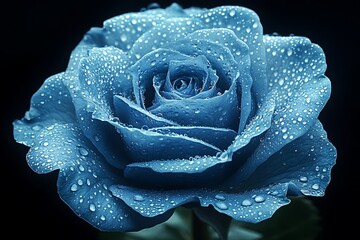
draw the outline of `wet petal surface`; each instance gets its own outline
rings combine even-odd
[[[143,217],[134,211],[121,201],[113,196],[109,190],[108,187],[115,182],[124,182],[120,177],[119,173],[111,167],[105,161],[92,145],[82,134],[81,130],[74,125],[68,124],[62,125],[56,124],[50,129],[43,130],[35,139],[27,156],[28,163],[31,168],[38,173],[46,173],[53,170],[60,169],[58,181],[58,188],[59,194],[63,201],[68,204],[77,215],[99,229],[107,231],[132,231],[155,225],[160,222],[164,221],[170,216],[166,214],[157,218],[148,219]]]
[[[306,133],[317,121],[319,114],[325,105],[330,96],[331,88],[330,81],[324,74],[326,66],[322,50],[305,38],[279,38],[268,37],[267,44],[268,48],[283,49],[290,43],[296,46],[294,52],[286,52],[284,50],[282,55],[278,54],[268,54],[268,75],[274,76],[274,69],[284,69],[280,78],[275,74],[276,78],[270,79],[270,86],[278,93],[276,98],[276,106],[270,129],[266,133],[263,140],[251,156],[242,167],[237,175],[244,179],[248,177],[255,171],[257,167],[267,161],[271,155],[278,151],[287,144]],[[274,86],[277,78],[277,85],[283,85],[280,87]],[[305,72],[303,65],[308,66]],[[296,74],[305,75],[302,77],[296,76]],[[307,64],[308,61],[312,61],[312,64]],[[292,65],[296,62],[296,66]]]
[[[108,123],[113,124],[116,129],[123,140],[128,154],[130,157],[132,162],[141,162],[162,159],[166,159],[189,158],[198,155],[214,155],[221,150],[210,144],[200,140],[186,136],[171,133],[167,134],[162,134],[158,132],[135,128],[125,126],[116,122],[110,122]]]
[[[313,127],[305,134],[287,145],[271,157],[269,159],[266,163],[259,167],[246,184],[251,184],[255,185],[264,184],[269,184],[274,181],[279,182],[286,182],[295,184],[298,189],[305,195],[318,196],[323,196],[328,185],[331,177],[330,175],[332,167],[334,166],[337,155],[336,149],[327,138],[327,134],[318,120]]]
[[[259,18],[255,12],[247,8],[236,6],[221,6],[215,8],[195,11],[190,9],[185,11],[191,16],[199,18],[205,23],[205,28],[214,28],[225,27],[233,31],[239,39],[247,44],[249,48],[249,53],[251,57],[251,75],[253,79],[254,88],[253,86],[252,91],[255,97],[256,103],[260,103],[268,91],[267,87],[266,66],[265,50],[263,40],[263,30]]]
[[[113,185],[110,188],[114,196],[119,198],[125,202],[128,206],[137,211],[144,216],[152,217],[166,212],[170,210],[188,203],[199,203],[201,207],[206,207],[213,206],[218,212],[223,213],[237,220],[256,223],[268,218],[280,207],[290,202],[286,197],[288,184],[277,184],[272,186],[236,193],[227,193],[219,190],[199,189],[162,190],[160,191],[130,187],[121,185]]]
[[[13,122],[14,130],[14,137],[16,141],[25,145],[30,146],[32,143],[36,135],[44,128],[50,127],[56,123],[73,123],[76,121],[75,112],[69,92],[62,82],[64,78],[64,74],[61,73],[48,78],[36,93],[32,96],[30,109],[21,120],[17,120]]]

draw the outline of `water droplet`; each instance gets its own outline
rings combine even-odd
[[[293,52],[291,48],[290,47],[287,51],[287,55],[290,56],[291,56]]]
[[[35,131],[38,131],[42,129],[42,126],[40,125],[35,125],[31,128]]]
[[[308,180],[306,176],[301,176],[300,179],[301,182],[307,182]]]
[[[259,195],[255,197],[254,200],[255,202],[260,203],[265,201],[265,198],[263,196]]]
[[[106,219],[104,215],[101,215],[100,218],[102,221],[105,221]]]
[[[280,78],[282,79],[279,79],[278,83],[281,87],[284,83],[284,79]]]
[[[43,145],[44,146],[48,146],[50,144],[48,142],[44,142]]]
[[[215,197],[215,199],[219,200],[223,200],[222,201],[226,199],[223,195],[217,194]]]
[[[244,206],[251,206],[252,204],[251,200],[246,199],[242,201],[241,205]]]
[[[127,36],[124,34],[123,33],[120,37],[121,41],[125,42],[127,40]]]
[[[140,195],[134,195],[133,199],[136,201],[144,201],[144,197]]]
[[[229,14],[232,18],[235,14],[236,13],[235,10],[231,10],[229,13]]]
[[[227,210],[228,208],[228,206],[223,202],[216,202],[215,205],[216,207],[222,210]]]
[[[96,136],[95,134],[94,138],[97,143],[99,140],[100,140],[97,134]]]
[[[313,184],[312,187],[314,190],[318,190],[320,188],[319,184]]]
[[[94,204],[90,204],[89,207],[90,211],[94,212],[96,209],[96,208]]]
[[[88,151],[84,148],[83,147],[79,147],[79,153],[83,156],[87,156],[88,155]]]
[[[74,192],[78,190],[78,186],[75,184],[73,184],[70,189],[72,189],[70,190]]]
[[[79,169],[82,173],[85,169],[84,166],[80,165],[79,166]]]

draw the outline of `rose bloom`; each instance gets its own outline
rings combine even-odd
[[[154,226],[169,219],[176,208],[182,206],[191,208],[205,220],[225,215],[236,220],[255,223],[270,218],[277,209],[289,203],[288,197],[294,195],[322,196],[330,181],[330,173],[336,159],[336,149],[329,141],[318,117],[330,96],[331,86],[329,79],[325,76],[326,66],[325,56],[321,48],[305,37],[264,35],[259,18],[252,10],[237,6],[222,6],[211,9],[192,8],[184,9],[175,3],[164,9],[158,8],[120,15],[105,21],[102,28],[92,27],[73,51],[65,71],[49,77],[32,97],[30,109],[21,120],[13,121],[15,141],[30,147],[26,159],[31,169],[40,174],[58,170],[58,191],[61,198],[78,216],[102,231],[135,231]]]

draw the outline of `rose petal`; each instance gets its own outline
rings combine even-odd
[[[153,83],[153,79],[156,75],[163,74],[167,73],[169,61],[172,60],[184,61],[188,59],[192,59],[192,57],[186,55],[173,50],[167,49],[157,49],[147,54],[128,69],[128,71],[132,76],[133,85],[135,98],[137,104],[144,108],[145,108],[145,98],[144,94],[148,96],[151,100],[153,97],[154,91],[151,91]]]
[[[69,92],[63,84],[64,74],[60,73],[47,79],[36,93],[32,96],[30,109],[21,120],[17,120],[13,122],[14,130],[14,137],[16,141],[30,147],[37,133],[44,128],[50,127],[56,123],[72,123],[76,122],[75,112]]]
[[[72,52],[70,56],[68,65],[66,71],[77,71],[83,58],[84,58],[88,57],[89,50],[99,47],[103,47],[105,46],[103,36],[101,29],[97,28],[92,28],[84,35],[83,39],[80,42],[75,48]]]
[[[64,83],[70,91],[75,108],[78,122],[84,133],[104,156],[110,164],[118,168],[122,168],[128,161],[122,146],[122,141],[112,126],[107,123],[104,119],[113,118],[113,95],[117,95],[128,96],[132,95],[132,83],[129,75],[125,73],[124,69],[127,65],[127,58],[125,53],[120,50],[113,47],[105,47],[103,48],[95,48],[88,52],[88,56],[82,59],[81,63],[77,71],[67,71]]]
[[[285,49],[289,42],[298,51],[289,57],[287,53],[277,55],[269,54],[268,67],[269,71],[268,76],[273,75],[273,69],[282,69],[282,74],[284,82],[280,88],[275,87],[273,82],[270,86],[280,92],[277,97],[275,113],[270,128],[266,133],[262,141],[251,157],[245,163],[238,174],[243,180],[248,177],[273,154],[278,151],[287,144],[306,133],[316,122],[319,114],[330,97],[331,87],[329,79],[323,75],[325,70],[325,61],[323,53],[320,48],[304,38],[277,38],[271,37],[266,40],[267,47],[276,49],[281,52],[281,49]],[[309,65],[305,73],[302,64]],[[310,60],[313,64],[306,64]],[[283,89],[287,89],[285,94]]]
[[[216,71],[211,68],[210,64],[207,60],[205,56],[202,55],[183,61],[170,60],[169,67],[165,81],[163,89],[161,89],[161,95],[168,99],[178,99],[171,97],[175,95],[180,97],[180,99],[185,98],[206,98],[213,97],[216,93],[214,86],[215,86],[218,79],[216,75]],[[180,79],[179,81],[186,77],[191,79],[186,88],[176,89],[174,88],[172,80]],[[160,85],[154,82],[155,86]],[[169,93],[169,95],[164,95],[164,93]],[[186,84],[182,84],[183,87]]]
[[[154,106],[148,110],[155,115],[159,115],[165,118],[173,121],[181,125],[188,126],[202,126],[233,129],[237,131],[239,123],[239,112],[236,91],[236,84],[234,83],[230,88],[221,95],[207,99],[196,99],[168,100],[160,105]]]
[[[192,126],[188,127],[184,126],[168,126],[166,127],[158,127],[149,129],[150,131],[154,131],[165,134],[170,133],[178,134],[198,139],[211,144],[217,147],[222,150],[228,147],[233,141],[237,135],[237,133],[231,129],[210,127]]]
[[[337,155],[335,147],[328,141],[326,132],[324,130],[320,121],[316,121],[313,127],[304,135],[283,147],[283,148],[272,156],[262,165],[257,169],[245,184],[250,185],[269,184],[273,182],[286,182],[295,184],[298,189],[305,195],[318,196],[323,196],[331,178],[331,170],[335,163],[336,155]]]
[[[174,126],[179,125],[166,119],[156,116],[145,110],[138,105],[124,97],[116,95],[114,98],[114,103],[115,113],[119,120],[121,122],[127,125],[131,125],[136,128],[149,128],[169,126]]]
[[[217,211],[227,215],[237,220],[256,223],[271,217],[276,210],[282,206],[291,202],[285,197],[288,190],[288,184],[272,184],[271,186],[237,193],[227,193],[220,190],[198,189],[158,190],[143,189],[119,185],[114,185],[109,188],[113,195],[121,199],[130,207],[144,216],[153,217],[188,203],[195,203],[199,202],[201,207],[206,207],[213,206]]]
[[[141,36],[145,33],[149,32],[152,28],[158,24],[162,23],[169,18],[182,17],[186,16],[181,7],[177,4],[173,4],[165,9],[160,8],[156,9],[149,9],[145,11],[139,12],[133,12],[119,15],[106,20],[103,25],[103,28],[92,28],[87,34],[91,36],[95,35],[97,39],[100,38],[103,43],[103,46],[114,46],[124,51],[128,51]]]
[[[203,28],[201,21],[195,18],[188,18],[184,13],[181,17],[176,18],[172,17],[163,21],[161,24],[155,26],[140,37],[137,40],[134,44],[130,52],[131,55],[138,59],[142,57],[146,54],[156,49],[161,48],[166,44],[173,43],[180,39],[183,39],[186,35],[199,29]]]
[[[106,112],[102,112],[98,110],[94,112],[89,112],[86,108],[87,102],[81,98],[77,98],[76,100],[77,113],[80,127],[81,127],[84,134],[93,144],[97,149],[104,157],[108,163],[117,168],[122,169],[127,165],[129,161],[129,157],[126,153],[126,150],[123,139],[119,135],[114,127],[108,121],[110,116],[106,115]]]
[[[238,83],[238,95],[242,97],[239,99],[239,106],[241,106],[241,113],[239,131],[240,133],[244,128],[244,127],[247,122],[250,113],[251,107],[251,96],[252,78],[250,75],[250,58],[248,46],[235,35],[233,31],[225,28],[216,28],[214,29],[204,29],[196,31],[188,35],[187,38],[198,39],[209,39],[226,47],[231,51],[233,56],[235,60],[239,66],[240,75],[238,79],[236,79]]]
[[[116,122],[109,121],[109,123],[114,125],[122,138],[125,146],[132,162],[140,162],[149,161],[157,159],[166,159],[189,158],[198,155],[214,155],[221,150],[210,144],[200,140],[181,135],[173,134],[163,134],[143,129],[133,128],[128,127]]]
[[[220,44],[208,39],[200,39],[192,38],[190,34],[188,37],[179,40],[169,45],[165,45],[165,47],[180,52],[189,56],[195,56],[204,55],[210,63],[212,68],[215,70],[219,78],[217,85],[223,90],[227,89],[231,86],[233,82],[237,80],[240,74],[239,70],[239,66],[231,52],[228,48]]]
[[[55,124],[52,129],[44,129],[41,133],[37,135],[27,156],[28,163],[31,168],[38,173],[46,173],[60,168],[58,183],[58,191],[61,198],[76,214],[97,228],[104,231],[132,231],[139,230],[145,227],[150,227],[164,221],[171,216],[169,214],[165,214],[156,218],[145,218],[134,211],[121,201],[113,196],[107,187],[116,182],[125,182],[118,176],[122,176],[108,165],[92,145],[82,134],[81,130],[74,125],[70,124]]]
[[[106,47],[104,48],[95,48],[89,51],[88,57],[83,59],[80,66],[77,82],[72,82],[68,84],[70,88],[70,84],[78,88],[78,94],[88,101],[88,105],[91,107],[99,106],[101,108],[108,108],[112,103],[114,95],[120,95],[128,97],[132,96],[132,82],[130,79],[130,75],[124,71],[128,67],[127,62],[128,56],[122,51],[113,47]]]
[[[254,11],[247,8],[236,6],[222,6],[210,9],[205,9],[202,11],[194,11],[191,9],[185,9],[186,13],[193,17],[200,18],[204,23],[206,28],[213,29],[211,28],[225,27],[233,31],[237,37],[248,45],[251,61],[251,75],[253,79],[253,84],[252,93],[255,98],[255,103],[261,103],[268,91],[267,87],[266,66],[265,50],[263,40],[263,32],[261,23],[258,16]]]
[[[267,72],[270,90],[275,89],[280,94],[276,104],[280,107],[287,105],[295,95],[303,92],[301,88],[308,88],[312,85],[317,83],[323,76],[326,70],[326,65],[325,56],[321,48],[317,45],[312,43],[309,39],[302,37],[278,37],[266,36],[264,40],[266,47],[268,68],[267,66]],[[324,93],[319,95],[329,95],[330,91],[327,91],[327,94]],[[305,102],[312,100],[310,99],[305,99]],[[311,94],[309,93],[309,98],[311,98]]]
[[[255,115],[245,127],[244,131],[240,134],[239,134],[228,148],[227,151],[232,154],[240,150],[244,147],[248,145],[251,139],[255,137],[260,135],[269,129],[271,126],[272,119],[276,105],[276,101],[275,100],[276,96],[276,92],[272,90],[268,95],[263,102],[259,107]]]
[[[229,184],[224,182],[225,178],[231,176],[235,170],[242,164],[247,157],[249,151],[253,151],[255,147],[249,142],[253,139],[261,135],[270,128],[271,121],[275,107],[274,93],[272,91],[259,109],[257,114],[247,126],[241,134],[236,136],[235,140],[230,145],[224,145],[224,147],[229,146],[224,152],[216,157],[207,156],[188,159],[162,160],[130,164],[126,167],[125,172],[126,177],[143,185],[156,186],[160,188],[191,187],[210,186],[221,183],[222,186],[226,186]],[[205,139],[212,139],[207,135],[211,132],[207,130],[205,135],[200,134],[199,130],[207,128],[182,128],[192,134],[191,137],[199,138],[199,135]],[[175,132],[181,129],[178,127],[166,127],[157,129],[163,129],[167,132]],[[168,181],[163,181],[163,179],[168,179]]]
[[[124,176],[144,187],[147,187],[161,189],[165,188],[168,189],[190,188],[201,187],[205,185],[209,187],[220,183],[231,173],[227,163],[232,160],[226,156],[222,157],[208,156],[202,157],[193,157],[186,159],[155,160],[147,162],[141,162],[129,164],[125,169]]]

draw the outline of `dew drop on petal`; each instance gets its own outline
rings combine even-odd
[[[78,190],[78,186],[75,184],[73,184],[70,189],[70,190],[74,192]]]
[[[85,169],[83,165],[79,165],[79,169],[82,173]]]
[[[301,176],[300,179],[301,182],[307,182],[307,180],[308,180],[306,176]]]
[[[94,204],[90,204],[89,207],[90,211],[94,212],[96,209],[96,208]]]
[[[144,201],[144,197],[140,195],[134,195],[134,198],[132,198],[136,201]]]
[[[228,206],[223,202],[216,202],[215,205],[216,207],[222,210],[227,210],[228,208]]]
[[[313,184],[312,187],[314,190],[318,190],[319,189],[319,185],[317,184]]]
[[[252,204],[252,202],[250,200],[246,199],[242,201],[241,205],[244,206],[251,206]]]
[[[255,197],[254,200],[256,203],[260,203],[265,201],[265,198],[263,196],[259,195]]]
[[[40,125],[34,125],[32,128],[32,130],[37,131],[41,130],[42,128],[42,126]]]
[[[79,153],[83,156],[87,156],[88,155],[88,151],[84,148],[83,147],[79,147]]]
[[[220,200],[225,200],[225,197],[223,195],[217,194],[215,197],[215,199]]]

